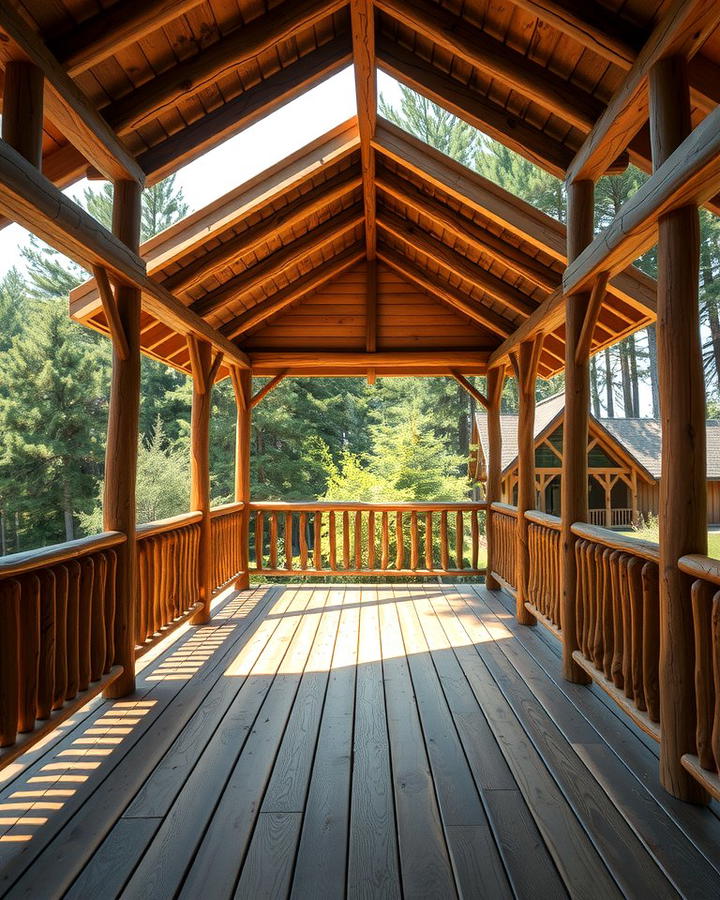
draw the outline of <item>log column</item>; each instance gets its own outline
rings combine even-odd
[[[123,666],[123,674],[105,689],[105,697],[118,698],[133,692],[135,688],[135,622],[137,602],[136,487],[140,391],[140,324],[141,298],[139,289],[118,283],[116,287],[116,303],[119,319],[126,338],[128,352],[121,354],[113,345],[112,376],[108,423],[103,504],[104,529],[124,532],[127,541],[118,548],[115,625],[115,662]],[[141,208],[141,186],[135,182],[122,180],[114,185],[113,231],[134,253],[139,251]]]
[[[518,428],[518,492],[516,538],[516,610],[518,623],[526,625],[536,625],[536,618],[524,607],[528,598],[529,568],[528,521],[525,517],[525,512],[535,508],[536,498],[535,458],[534,437],[536,377],[543,336],[539,335],[535,340],[522,341],[516,354],[510,355],[518,384],[519,405]]]
[[[191,623],[197,625],[210,622],[210,606],[213,590],[211,574],[212,540],[210,513],[210,484],[209,431],[212,389],[210,374],[212,366],[212,348],[208,342],[188,336],[193,378],[191,421],[191,510],[202,512],[198,551],[198,561],[199,601],[204,604],[191,618]]]
[[[235,585],[238,590],[246,590],[249,586],[249,571],[250,476],[251,396],[252,374],[250,370],[242,370],[232,369],[232,378],[237,410],[235,478],[235,501],[245,503],[242,515],[240,558],[241,574],[238,578]]]
[[[495,547],[492,530],[490,505],[501,500],[502,448],[502,439],[500,423],[501,396],[505,380],[506,368],[504,365],[489,369],[487,374],[486,397],[488,404],[487,414],[488,422],[488,452],[486,494],[487,507],[486,518],[487,566],[486,577],[486,587],[491,590],[500,590],[500,584],[491,574],[495,569]]]
[[[696,753],[693,629],[689,578],[680,572],[676,563],[683,554],[707,554],[705,395],[699,325],[699,219],[696,205],[674,210],[659,219],[658,244],[657,341],[660,407],[662,427],[662,475],[660,483],[660,713],[661,723],[660,776],[663,786],[676,797],[691,802],[707,802],[708,795],[680,764],[683,753]],[[650,72],[650,120],[653,167],[659,167],[691,131],[690,98],[686,61],[676,56],[658,62]]]
[[[575,553],[575,539],[571,531],[573,522],[586,522],[588,517],[588,474],[587,455],[590,395],[589,386],[589,360],[586,353],[576,358],[590,297],[589,291],[565,297],[565,406],[561,495],[561,568],[562,576],[561,621],[563,636],[563,668],[565,677],[572,682],[587,683],[590,679],[571,657],[579,646],[576,630],[577,588],[577,575]],[[572,262],[591,241],[593,236],[594,202],[594,183],[589,180],[570,182],[567,187],[568,222],[567,227],[567,253],[568,263]]]
[[[42,166],[43,113],[43,97],[44,77],[41,69],[29,62],[15,60],[8,62],[5,69],[2,117],[2,138],[29,162],[40,170]]]

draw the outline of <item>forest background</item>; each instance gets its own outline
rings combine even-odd
[[[110,341],[68,319],[67,293],[87,277],[84,271],[33,239],[22,250],[26,272],[10,269],[0,281],[0,554],[12,553],[99,532],[110,370]],[[287,379],[254,411],[252,426],[252,495],[254,499],[407,500],[457,500],[469,495],[466,469],[475,401],[451,379],[380,379],[373,386],[361,379]],[[191,385],[187,377],[168,367],[143,357],[138,484],[138,522],[148,522],[189,509],[189,433]],[[564,184],[424,98],[403,87],[396,107],[380,101],[382,115],[560,221],[566,220]],[[591,359],[591,403],[595,416],[658,417],[655,328],[651,326]],[[701,312],[709,418],[720,418],[720,220],[703,210],[701,214]],[[212,494],[215,504],[233,498],[235,406],[228,380],[214,388],[211,433]],[[149,238],[190,212],[173,177],[143,192],[142,240]],[[596,193],[596,230],[604,227],[647,176],[631,166],[625,173],[599,180]],[[112,187],[85,190],[84,205],[93,216],[109,226],[112,203]],[[503,394],[503,411],[516,411],[518,391],[510,378]],[[563,389],[561,376],[538,384],[539,399]],[[648,274],[656,276],[654,249],[636,263]]]

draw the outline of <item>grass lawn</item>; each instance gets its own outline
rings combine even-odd
[[[720,531],[708,532],[708,556],[715,559],[720,559]],[[658,535],[656,529],[645,529],[643,530],[620,532],[626,536],[658,542]]]

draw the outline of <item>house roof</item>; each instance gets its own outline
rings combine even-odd
[[[654,418],[597,418],[591,414],[590,419],[600,425],[654,480],[661,477],[661,421]],[[537,440],[544,431],[556,421],[559,426],[564,410],[564,395],[560,393],[537,403],[533,438]],[[518,452],[517,439],[517,415],[501,415],[502,453],[502,473],[512,468],[517,459]],[[706,424],[707,444],[707,478],[720,480],[720,420],[708,420]],[[479,441],[484,453],[488,445],[487,416],[486,411],[476,411],[475,424]]]

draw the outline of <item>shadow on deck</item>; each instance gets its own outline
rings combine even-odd
[[[658,784],[656,746],[607,702],[599,690],[562,681],[558,643],[545,631],[515,625],[506,595],[468,586],[271,586],[221,597],[210,626],[183,629],[144,659],[136,697],[121,701],[95,700],[0,775],[0,894],[15,897],[299,897],[560,897],[720,896],[720,823],[717,806],[698,809],[671,798]]]

